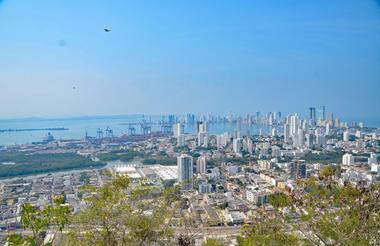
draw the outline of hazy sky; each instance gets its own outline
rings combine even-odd
[[[273,110],[287,112],[305,112],[310,105],[325,105],[337,115],[353,118],[380,118],[380,2],[372,0],[264,0],[166,0],[136,1],[74,0],[28,0],[24,1],[0,0],[0,118],[40,116],[50,117],[61,116],[149,113],[215,112],[220,113],[231,111],[242,113]],[[113,29],[108,33],[104,32],[103,28]]]

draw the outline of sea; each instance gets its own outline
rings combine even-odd
[[[82,117],[72,118],[50,119],[33,118],[0,120],[0,130],[9,129],[35,129],[58,128],[66,128],[69,130],[63,130],[53,131],[49,130],[31,131],[10,131],[0,132],[0,146],[23,144],[42,141],[46,137],[49,132],[53,135],[55,139],[63,140],[74,139],[83,139],[86,135],[96,137],[98,128],[104,131],[108,127],[113,130],[113,136],[121,136],[128,133],[128,123],[140,123],[144,120],[148,122],[158,122],[162,120],[162,116],[153,115],[149,116],[145,115],[127,115],[125,116],[104,116]],[[224,123],[216,124],[208,124],[208,130],[210,134],[220,134],[226,132],[233,132],[236,128],[236,124],[232,123]],[[260,134],[258,133],[267,134],[271,131],[272,127],[266,126],[260,126],[254,125],[248,126],[243,124],[241,127],[241,133]],[[194,125],[186,125],[185,123],[184,128],[185,133],[193,134],[196,130]],[[152,124],[152,131],[160,131],[162,126],[158,124]],[[141,133],[141,127],[135,124],[136,134]],[[278,131],[281,131],[281,127],[279,127]]]

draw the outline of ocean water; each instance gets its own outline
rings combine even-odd
[[[26,129],[57,128],[62,127],[67,128],[70,130],[58,131],[50,131],[46,130],[42,131],[30,131],[8,132],[0,132],[0,146],[30,143],[40,141],[50,132],[52,133],[55,139],[81,139],[85,137],[86,130],[89,136],[96,136],[98,127],[104,131],[109,126],[113,131],[114,136],[120,136],[128,133],[128,125],[122,125],[126,123],[138,123],[142,121],[143,117],[140,115],[132,115],[130,116],[100,117],[77,118],[57,119],[26,119],[0,120],[0,129]],[[236,124],[225,123],[227,124],[209,124],[208,126],[210,134],[219,134],[225,132],[233,132],[236,128]],[[261,130],[263,134],[267,134],[271,129],[271,127],[252,125],[254,126],[248,126],[242,125],[241,132],[245,134],[248,130],[251,134],[258,134]],[[162,119],[162,116],[146,116],[143,118],[148,121],[157,122]],[[185,133],[195,133],[195,125],[185,125]],[[161,130],[161,125],[152,125],[152,131],[157,131]],[[140,133],[140,127],[135,125],[136,133]]]
[[[108,126],[113,130],[114,136],[120,136],[128,133],[128,125],[122,125],[125,124],[142,122],[143,118],[147,121],[157,122],[162,120],[162,116],[153,115],[149,116],[135,115],[126,115],[128,116],[90,117],[55,119],[22,119],[0,120],[0,129],[8,129],[57,128],[62,127],[67,128],[70,130],[60,131],[51,131],[55,139],[83,139],[87,130],[89,136],[96,136],[98,127],[104,131]],[[8,132],[0,132],[0,146],[18,144],[22,144],[42,141],[49,131],[45,130],[43,131],[30,131]],[[210,134],[220,134],[226,132],[233,132],[236,128],[236,124],[228,123],[223,124],[209,124],[208,126]],[[259,134],[260,130],[264,134],[268,134],[272,127],[255,125],[249,126],[243,124],[241,130],[242,133]],[[196,133],[195,125],[185,125],[185,133]],[[369,126],[376,127],[380,127],[380,121],[366,121],[365,124]],[[161,130],[161,125],[152,125],[152,131],[157,131]],[[140,132],[140,126],[135,126],[137,135]],[[278,132],[282,133],[282,127],[278,127]],[[377,132],[379,133],[379,128]]]

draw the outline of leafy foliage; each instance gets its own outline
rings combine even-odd
[[[246,226],[243,230],[243,235],[238,238],[239,245],[243,246],[266,245],[286,246],[289,245],[299,245],[300,241],[298,237],[292,233],[288,233],[283,230],[284,224],[283,222],[277,219],[268,218],[264,217],[259,220],[252,226]]]
[[[271,197],[270,202],[276,209],[272,212],[258,212],[254,219],[254,224],[245,228],[242,235],[239,239],[240,245],[377,245],[380,241],[380,187],[377,183],[369,187],[354,187],[348,184],[340,185],[333,179],[334,171],[331,167],[327,166],[321,171],[319,179],[312,178],[299,184],[295,191],[285,194],[281,193]]]
[[[71,237],[66,243],[72,245],[136,245],[165,244],[169,238],[173,238],[173,230],[170,226],[170,221],[173,215],[178,197],[178,191],[174,188],[162,190],[156,187],[142,184],[135,186],[131,184],[129,178],[122,176],[118,176],[114,181],[100,188],[88,187],[89,190],[93,195],[87,198],[87,206],[73,221],[73,225],[78,225],[77,229],[71,233]]]
[[[280,207],[285,207],[290,205],[290,200],[285,194],[281,193],[278,193],[271,196],[270,196],[269,200],[270,204],[277,208]]]
[[[22,235],[15,234],[8,237],[8,240],[11,245],[43,245],[44,235],[48,229],[52,229],[53,231],[62,233],[63,230],[68,223],[68,217],[72,208],[66,204],[63,196],[54,197],[54,204],[46,207],[44,209],[40,210],[28,203],[24,203],[21,207],[21,221],[25,229],[31,230],[32,235],[23,237]]]

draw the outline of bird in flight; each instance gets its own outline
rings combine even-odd
[[[112,30],[105,28],[104,31],[106,32],[110,32]]]

